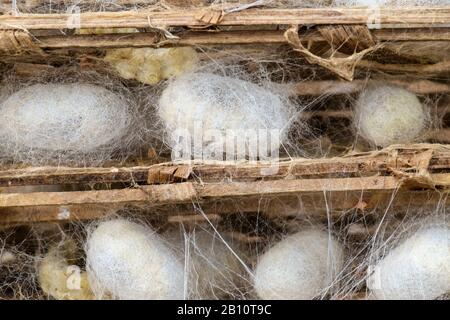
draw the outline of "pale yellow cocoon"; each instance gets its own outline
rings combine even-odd
[[[184,280],[183,265],[155,232],[146,226],[125,220],[119,219],[100,223],[96,229],[89,236],[86,244],[87,270],[91,286],[97,298],[102,299],[110,297],[118,299],[148,300],[159,299],[184,299]]]
[[[374,266],[370,266],[367,284],[373,295],[376,299],[401,300],[435,299],[440,296],[450,292],[450,228],[445,225],[434,225],[424,227],[407,238],[391,251]]]
[[[305,300],[314,298],[323,294],[331,287],[336,276],[342,269],[344,264],[344,250],[342,245],[327,232],[317,229],[308,229],[289,236],[275,245],[261,256],[256,266],[254,280],[254,285],[257,295],[262,299],[288,299]]]
[[[40,263],[38,269],[38,278],[41,289],[48,295],[58,300],[92,300],[94,297],[90,288],[86,272],[81,270],[77,265],[68,264],[75,260],[74,256],[76,249],[76,245],[71,241],[66,241],[64,244],[52,247],[44,257]]]
[[[134,48],[114,49],[108,50],[104,59],[118,72],[120,76],[126,79],[134,79],[146,84],[156,84],[165,79],[180,75],[188,71],[192,70],[199,60],[196,51],[190,47],[180,47],[178,48],[160,48],[156,49],[150,48]]]

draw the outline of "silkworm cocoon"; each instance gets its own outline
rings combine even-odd
[[[77,265],[71,264],[75,261],[74,256],[76,249],[76,245],[71,241],[66,241],[63,245],[52,247],[44,257],[38,267],[38,278],[41,289],[48,295],[58,300],[90,300],[94,298],[93,294],[90,288],[86,272],[81,270]]]
[[[289,236],[271,248],[261,256],[256,266],[254,281],[254,285],[257,295],[263,299],[297,299],[302,300],[311,299],[322,294],[331,286],[336,275],[342,270],[344,262],[344,250],[341,244],[332,237],[327,232],[317,229],[309,229]]]
[[[150,48],[135,48],[114,49],[108,50],[104,60],[108,62],[124,79],[134,79],[146,84],[156,84],[162,80],[181,75],[185,72],[192,70],[199,60],[196,52],[193,48],[187,47],[180,47],[178,48],[160,48],[156,49]]]
[[[128,104],[120,97],[107,89],[93,85],[78,83],[71,84],[37,84],[26,87],[12,94],[0,104],[0,134],[1,148],[5,154],[10,154],[21,160],[39,162],[39,156],[46,159],[52,155],[64,160],[66,153],[91,153],[96,152],[100,149],[112,152],[117,146],[121,137],[125,135],[131,120],[131,116]],[[29,153],[34,153],[36,159],[32,158]]]
[[[187,290],[189,299],[207,299],[228,298],[243,289],[247,283],[246,278],[246,272],[243,264],[245,260],[243,252],[239,246],[226,237],[222,240],[214,231],[196,231],[192,233],[182,234],[177,231],[169,232],[166,236],[169,241],[177,250],[181,260],[185,260],[185,269],[187,280]]]
[[[385,147],[394,144],[411,142],[418,137],[426,126],[427,120],[427,114],[417,96],[406,90],[398,87],[390,86],[381,86],[377,87],[371,87],[361,93],[356,106],[356,121],[360,135],[377,146]]]
[[[16,255],[13,253],[4,249],[0,251],[0,266],[12,263],[14,263],[17,259]]]
[[[281,96],[253,83],[234,78],[207,73],[188,73],[173,80],[163,92],[160,98],[158,112],[167,132],[170,136],[168,143],[176,151],[180,146],[180,140],[187,144],[185,149],[191,149],[194,158],[213,159],[222,160],[223,154],[241,159],[248,155],[266,155],[273,151],[278,151],[281,144],[285,139],[287,130],[292,114],[289,108]],[[254,138],[259,135],[259,141]]]
[[[427,299],[425,300],[433,299],[450,292],[450,230],[449,226],[436,225],[423,228],[410,236],[393,249],[382,259],[374,266],[369,269],[371,273],[367,281],[367,284],[375,298],[380,299],[408,300]]]
[[[91,286],[97,298],[104,298],[110,296],[119,299],[184,299],[184,266],[176,257],[174,253],[168,248],[154,231],[142,225],[120,219],[100,223],[96,229],[89,236],[86,244],[87,270]]]

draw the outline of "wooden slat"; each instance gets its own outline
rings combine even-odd
[[[417,144],[415,145],[396,146],[380,151],[357,154],[345,157],[317,159],[308,159],[300,158],[274,163],[245,163],[237,164],[230,162],[218,162],[210,163],[194,162],[186,165],[180,164],[160,164],[149,166],[113,168],[83,168],[55,167],[27,168],[6,170],[0,171],[0,187],[27,185],[43,185],[71,183],[76,184],[123,182],[137,182],[141,183],[147,180],[151,183],[167,183],[172,181],[193,180],[199,179],[204,182],[214,182],[221,181],[226,177],[233,177],[233,181],[249,181],[263,179],[276,179],[288,177],[297,177],[308,178],[338,175],[350,177],[354,175],[372,175],[377,173],[386,174],[387,169],[404,170],[410,172],[416,170],[422,154],[434,150],[427,169],[431,172],[438,170],[450,170],[450,147],[430,144]],[[264,171],[275,166],[275,170],[269,174]],[[170,171],[175,176],[170,178]]]
[[[436,26],[448,24],[450,20],[450,7],[406,7],[404,8],[383,8],[379,9],[361,8],[315,8],[293,9],[252,9],[226,14],[218,24],[226,26],[235,25],[300,25],[323,24],[329,25],[338,24],[357,24],[380,23],[380,27],[388,25],[395,25],[413,27]],[[184,26],[202,27],[205,23],[196,19],[199,10],[150,12],[141,11],[81,13],[80,20],[82,28],[134,28]],[[0,29],[66,29],[74,17],[68,14],[21,14],[17,16],[10,16],[6,15],[0,16]]]
[[[269,217],[278,218],[303,215],[314,216],[325,218],[330,216],[334,219],[342,218],[342,215],[350,214],[356,210],[363,212],[371,212],[375,209],[379,209],[384,212],[389,208],[394,211],[412,207],[429,208],[433,213],[437,205],[445,205],[449,202],[448,192],[438,192],[430,190],[422,191],[412,191],[404,190],[397,192],[390,190],[358,190],[356,191],[347,191],[294,193],[289,195],[272,197],[259,195],[251,197],[236,197],[205,200],[201,201],[201,209],[206,215],[219,216],[236,213],[243,214],[263,214]],[[88,219],[98,219],[115,213],[120,208],[129,203],[121,203],[94,205],[90,204],[13,207],[0,207],[0,226],[27,224],[38,222],[83,220]],[[156,205],[155,203],[143,201],[134,203],[145,209],[144,214],[182,215],[199,216],[198,209],[200,198],[192,203],[188,202],[176,205]],[[174,218],[179,221],[184,219]]]
[[[274,198],[248,197],[236,199],[225,199],[220,201],[204,202],[201,206],[203,212],[207,215],[213,215],[220,216],[237,213],[242,214],[262,214],[275,218],[304,215],[322,217],[330,216],[337,219],[346,213],[352,212],[357,208],[361,211],[371,212],[377,208],[385,211],[388,207],[394,210],[412,207],[430,208],[430,213],[439,205],[446,205],[449,201],[448,194],[431,191],[404,191],[400,192],[384,191],[347,191],[328,193],[321,192],[278,197]],[[0,208],[0,225],[5,226],[28,224],[37,222],[86,220],[102,218],[115,213],[121,206],[109,204],[101,205],[85,205],[24,207],[14,207]],[[163,215],[185,215],[191,216],[200,215],[193,204],[179,204],[175,206],[156,207],[152,211],[141,203],[139,207],[147,209],[143,213]]]
[[[185,46],[218,45],[269,44],[286,44],[283,30],[274,31],[262,30],[253,30],[251,31],[230,31],[210,32],[190,31],[177,34],[178,39],[166,39],[160,42],[160,35],[153,33],[106,34],[90,35],[68,35],[36,36],[36,43],[43,49],[58,49],[97,48],[148,47]],[[450,28],[436,28],[432,29],[402,29],[370,30],[375,38],[380,41],[450,41]],[[305,41],[309,41],[320,42],[325,40],[320,33],[313,31],[301,32],[301,39]]]
[[[86,205],[96,205],[107,204],[112,205],[128,203],[147,203],[155,205],[173,204],[190,202],[196,198],[197,194],[192,183],[184,183],[180,184],[149,186],[143,186],[142,188],[134,189],[107,190],[93,191],[55,192],[12,193],[4,193],[0,194],[0,207],[24,207],[47,206]]]
[[[412,80],[408,81],[400,79],[384,79],[382,80],[373,80],[369,81],[365,80],[353,80],[352,82],[331,80],[306,81],[296,84],[293,94],[301,96],[318,96],[326,94],[330,95],[343,94],[350,94],[359,92],[371,84],[387,83],[399,86],[417,94],[450,93],[450,84],[437,82],[428,80]]]
[[[148,180],[148,172],[151,166],[140,166],[136,167],[121,167],[97,168],[99,167],[85,168],[57,167],[34,167],[19,169],[0,171],[0,186],[8,186],[49,184],[59,184],[72,183],[77,184],[100,183],[143,181]]]
[[[163,185],[143,186],[137,189],[106,190],[96,191],[58,192],[8,193],[0,194],[0,208],[15,207],[58,206],[144,203],[154,206],[192,202],[206,200],[217,200],[229,198],[238,198],[256,196],[262,197],[266,196],[273,197],[295,194],[321,192],[373,190],[397,190],[402,184],[402,180],[392,176],[376,176],[372,177],[324,179],[306,179],[244,182],[197,184],[191,182]],[[441,187],[448,187],[450,183],[450,174],[434,174],[430,176],[433,181]]]

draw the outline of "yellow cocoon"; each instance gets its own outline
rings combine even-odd
[[[120,76],[126,79],[134,79],[146,84],[156,84],[162,80],[183,74],[185,72],[192,70],[199,60],[196,51],[190,47],[180,47],[178,48],[160,48],[156,49],[150,48],[135,48],[114,49],[108,50],[104,59],[118,72]]]
[[[78,266],[69,264],[75,261],[76,244],[72,241],[66,241],[63,245],[55,246],[50,249],[41,262],[38,267],[38,280],[42,290],[48,295],[58,300],[90,300],[94,298],[93,294],[90,288],[86,272],[81,270]]]

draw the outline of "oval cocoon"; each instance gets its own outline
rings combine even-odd
[[[254,284],[257,293],[259,297],[266,300],[271,299],[291,299],[302,300],[311,299],[323,293],[332,283],[337,273],[342,270],[344,262],[344,250],[341,244],[338,242],[326,232],[318,229],[309,229],[289,236],[275,245],[262,255],[256,267],[255,273]]]
[[[277,150],[284,139],[289,123],[291,112],[284,102],[281,96],[253,83],[230,77],[221,76],[209,73],[189,73],[181,76],[171,82],[161,95],[159,102],[159,116],[163,123],[167,133],[171,134],[170,147],[175,148],[179,139],[177,135],[181,131],[187,135],[183,141],[188,140],[194,147],[194,155],[209,159],[213,158],[218,155],[220,161],[224,152],[233,157],[244,158],[246,154],[257,155],[259,145],[247,143],[247,148],[227,149],[226,144],[234,143],[236,139],[245,138],[247,133],[258,133],[260,129],[267,136],[268,130],[277,130],[279,135],[269,144],[266,136],[261,135],[264,141],[259,143],[260,153],[267,154],[266,150]]]
[[[377,299],[400,300],[415,300],[424,299],[426,300],[435,299],[444,294],[450,292],[450,228],[447,226],[430,226],[418,231],[406,239],[398,246],[393,249],[372,268],[373,272],[369,277],[367,282],[368,286],[372,293]]]
[[[124,220],[111,220],[99,224],[89,237],[86,244],[87,270],[91,286],[97,298],[111,297],[121,299],[184,299],[184,266],[153,230],[142,225]]]
[[[82,153],[93,152],[98,148],[116,142],[126,133],[131,117],[127,103],[118,95],[102,87],[88,84],[75,83],[71,84],[37,84],[26,87],[14,93],[0,104],[0,137],[5,147],[13,152],[24,152],[29,149],[33,150],[37,149],[55,152],[73,151]]]
[[[359,132],[364,138],[378,146],[385,147],[392,144],[407,143],[412,141],[419,136],[426,125],[427,115],[421,103],[416,95],[402,88],[390,86],[383,86],[379,87],[371,87],[362,92],[357,102],[356,111],[356,118]]]

